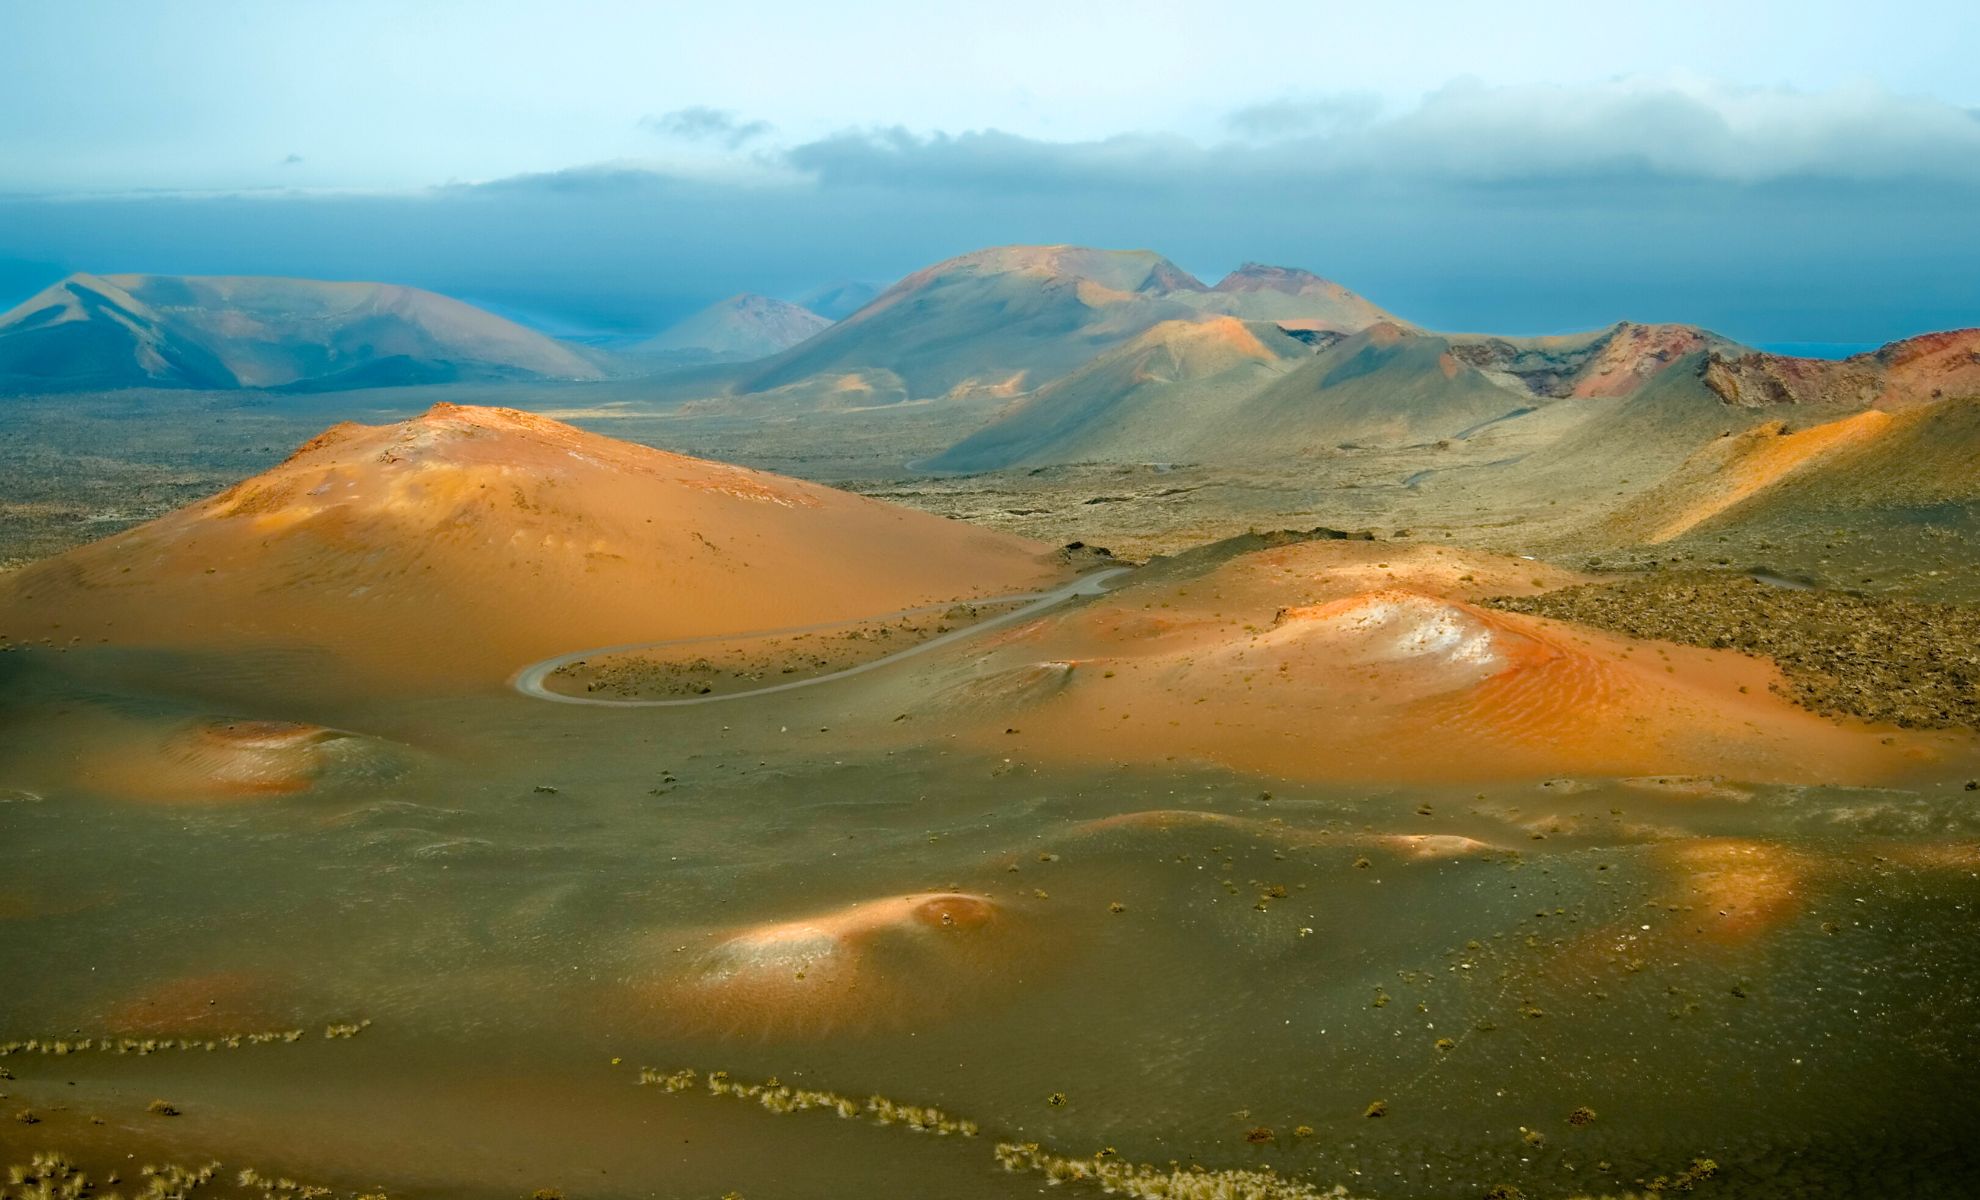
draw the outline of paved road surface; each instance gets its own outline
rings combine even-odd
[[[751,631],[603,647],[559,655],[526,666],[512,678],[512,687],[527,696],[561,703],[611,707],[677,707],[734,701],[815,686],[871,671],[1003,625],[1021,621],[1078,596],[1102,594],[1108,581],[1128,572],[1130,568],[1118,567],[1087,574],[1051,591],[935,604],[869,617],[775,630]],[[664,647],[798,633],[895,618],[952,607],[957,603],[991,604],[1021,601],[1030,601],[1021,607],[948,632],[893,653],[828,674],[744,691],[673,699],[620,699],[586,695],[562,694],[548,689],[544,683],[555,670],[584,658]]]

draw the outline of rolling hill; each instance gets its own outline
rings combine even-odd
[[[296,647],[327,651],[376,688],[402,684],[493,685],[535,658],[602,645],[812,624],[1030,587],[1064,571],[1035,543],[788,478],[650,449],[514,410],[439,405],[413,420],[384,426],[335,425],[271,471],[143,526],[0,577],[0,625],[17,641],[49,636],[214,652]]]
[[[79,391],[137,387],[318,390],[467,380],[603,378],[604,370],[586,352],[456,300],[406,286],[275,278],[74,274],[0,316],[0,391]]]

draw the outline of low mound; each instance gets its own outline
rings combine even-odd
[[[1565,572],[1516,559],[1379,543],[1325,541],[1253,552],[1190,579],[1149,575],[1074,613],[1033,623],[967,669],[976,676],[1007,672],[1018,662],[1071,662],[1062,687],[983,724],[982,737],[1002,753],[1088,761],[1147,761],[1161,755],[1295,777],[1338,780],[1441,781],[1668,774],[1721,775],[1754,780],[1872,780],[1927,760],[1950,742],[1829,722],[1769,692],[1778,675],[1768,664],[1733,653],[1658,645],[1479,606],[1486,595],[1543,591],[1575,580]]]
[[[1024,591],[1063,572],[1036,544],[799,481],[624,443],[521,412],[440,405],[417,419],[386,426],[337,425],[266,474],[147,525],[9,575],[0,584],[0,628],[19,640],[53,637],[218,650],[264,644],[322,647],[369,681],[495,683],[527,662],[568,650],[681,637],[739,633],[861,618],[939,602]]]
[[[327,389],[483,379],[599,379],[604,372],[579,350],[467,304],[426,291],[394,285],[254,277],[96,276],[78,274],[57,284],[0,316],[0,389],[61,391],[140,387]]]
[[[764,923],[724,934],[685,968],[647,986],[649,997],[664,1009],[669,1021],[731,1032],[795,1035],[923,1024],[995,980],[1000,952],[1011,950],[1004,908],[987,897],[964,893],[925,893],[868,901],[794,920]],[[674,950],[679,935],[667,935],[667,951]]]
[[[370,787],[397,778],[409,762],[402,748],[369,737],[309,723],[205,717],[160,719],[121,713],[116,706],[74,703],[51,713],[26,713],[15,721],[25,740],[7,764],[15,775],[50,795],[90,794],[117,800],[166,805],[220,805],[271,800],[315,791]]]

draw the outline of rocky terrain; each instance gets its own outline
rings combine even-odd
[[[1615,582],[1582,584],[1531,596],[1496,597],[1487,601],[1492,607],[1609,629],[1635,637],[1706,647],[1734,649],[1775,662],[1785,674],[1785,693],[1812,711],[1913,728],[1980,728],[1980,607],[1861,595],[1803,586],[1782,586],[1727,572],[1666,571]]]

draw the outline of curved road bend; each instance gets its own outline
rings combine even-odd
[[[901,660],[1037,614],[1077,596],[1102,594],[1107,582],[1133,569],[1118,566],[1084,575],[1052,591],[964,600],[921,606],[878,615],[781,629],[748,631],[601,647],[559,655],[526,666],[511,679],[512,686],[523,695],[559,703],[611,707],[681,707],[738,700],[806,688],[875,670]],[[945,609],[961,604],[995,604],[1029,600],[1021,607],[948,632],[887,655],[831,673],[744,691],[674,699],[617,699],[556,693],[545,686],[546,678],[563,666],[590,657],[674,646],[809,632]]]

